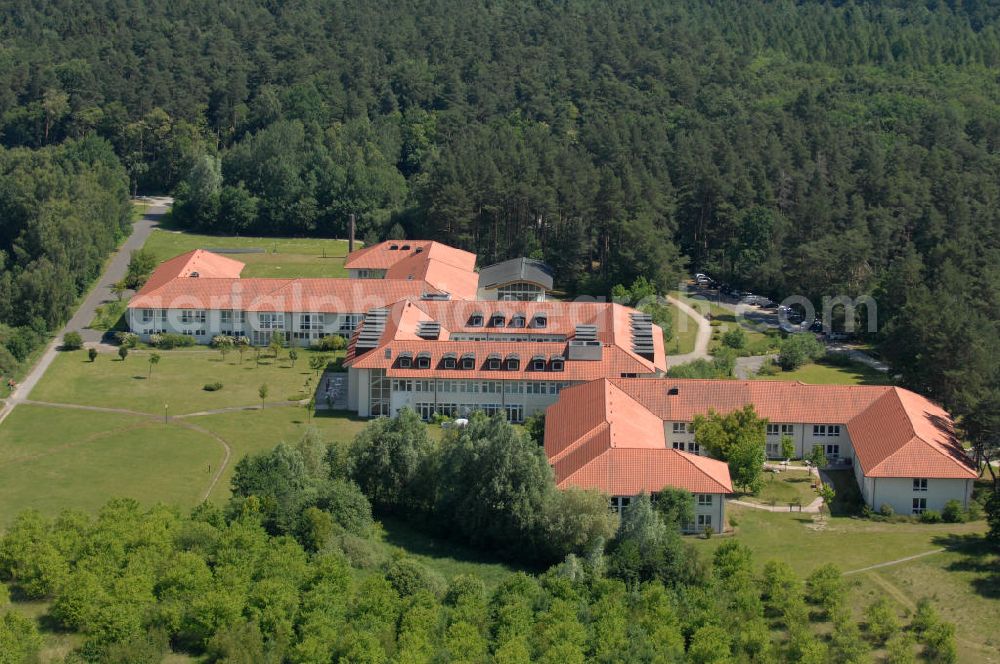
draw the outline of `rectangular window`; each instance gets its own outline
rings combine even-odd
[[[921,514],[926,511],[926,498],[912,498],[912,514]]]
[[[926,492],[928,489],[928,478],[913,478],[913,492]]]
[[[613,496],[610,500],[611,509],[616,513],[620,513],[624,509],[630,504],[630,497],[624,496]]]
[[[194,316],[195,322],[200,323],[205,323],[207,318],[207,312],[204,310],[194,310]]]
[[[766,424],[766,435],[771,436],[775,435],[779,435],[780,432],[779,425],[775,424]]]
[[[697,494],[697,506],[711,506],[713,503],[713,498],[712,494]]]
[[[702,530],[707,527],[712,527],[712,515],[700,514],[702,515],[697,515],[697,525],[699,530]]]
[[[826,456],[830,456],[835,457],[839,456],[839,445],[835,444],[827,444],[825,447]]]
[[[672,429],[674,434],[683,434],[687,433],[687,424],[683,422],[674,422],[672,425]]]
[[[766,455],[769,457],[775,457],[779,456],[780,452],[780,444],[776,442],[766,442]]]
[[[840,436],[840,425],[828,425],[828,436]]]
[[[142,309],[142,322],[148,323],[153,320],[153,309]]]
[[[813,436],[819,437],[822,436],[826,436],[826,425],[813,425]]]
[[[523,405],[517,404],[507,404],[505,406],[507,417],[510,422],[523,422],[524,418],[524,409]]]
[[[233,312],[230,310],[220,310],[220,323],[223,325],[231,325],[232,321]]]
[[[700,445],[695,442],[689,442],[687,446],[688,451],[693,453],[700,454]]]
[[[183,324],[189,324],[193,322],[194,314],[193,310],[181,310],[180,322]]]

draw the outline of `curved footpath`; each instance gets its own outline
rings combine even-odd
[[[31,391],[54,360],[63,337],[68,331],[78,331],[86,343],[100,342],[103,332],[86,328],[95,317],[97,307],[113,298],[111,287],[125,276],[132,251],[142,247],[173,201],[168,198],[153,198],[142,219],[134,223],[131,234],[111,257],[104,272],[68,322],[49,343],[35,364],[12,393],[7,396],[0,412],[1,424],[17,405],[27,399]]]
[[[674,366],[700,359],[709,359],[708,347],[712,336],[712,329],[708,320],[701,315],[698,311],[682,300],[669,295],[665,298],[682,312],[686,314],[697,323],[698,327],[695,343],[695,348],[691,353],[669,356],[668,361],[668,366]]]

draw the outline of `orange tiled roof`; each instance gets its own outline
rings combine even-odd
[[[129,302],[129,308],[198,309],[231,309],[247,311],[268,311],[318,313],[363,313],[373,308],[383,307],[405,298],[418,298],[428,289],[426,283],[415,281],[371,279],[292,279],[250,278],[246,279],[191,277],[176,277],[156,288],[143,290]]]
[[[597,380],[564,390],[558,402],[549,408],[546,414],[545,449],[555,473],[557,485],[599,489],[611,495],[633,495],[643,492],[655,492],[669,486],[697,493],[732,493],[732,487],[727,464],[667,448],[662,421],[609,380]]]
[[[450,293],[455,298],[471,300],[476,298],[479,277],[475,270],[476,255],[435,241],[420,240],[383,242],[353,252],[348,256],[344,266],[348,269],[386,269],[385,279],[417,280],[425,282],[434,288]]]
[[[945,411],[921,396],[901,388],[882,386],[809,385],[799,382],[707,380],[658,378],[634,379],[611,379],[607,382],[631,398],[638,407],[655,416],[658,421],[689,421],[711,409],[724,414],[752,403],[759,415],[777,423],[831,423],[845,425],[860,465],[867,477],[975,478],[978,473],[955,437],[952,421]],[[571,444],[582,424],[570,424],[574,413],[586,412],[591,420],[599,414],[598,397],[612,403],[614,393],[585,392],[586,385],[563,390],[558,403],[550,407],[546,422],[546,450],[552,455]],[[647,434],[655,443],[662,440],[662,425],[659,430]],[[638,419],[635,408],[631,406],[628,418]]]
[[[398,241],[387,241],[357,250],[349,254],[345,262],[345,269],[389,269],[398,263],[414,258],[419,261],[434,260],[470,271],[474,270],[476,258],[475,254],[434,241],[422,240],[402,240]]]
[[[659,328],[654,328],[654,352],[652,360],[632,352],[627,308],[610,303],[407,301],[398,302],[389,308],[386,324],[375,349],[360,355],[356,353],[356,339],[363,327],[359,328],[349,348],[345,365],[356,368],[385,369],[388,376],[401,377],[583,381],[625,374],[647,374],[665,370],[666,360]],[[597,328],[597,339],[602,343],[600,360],[565,360],[563,372],[534,372],[529,368],[532,357],[540,355],[546,358],[567,355],[566,340],[574,336],[577,324],[592,325]],[[439,364],[446,353],[475,353],[476,370],[443,369]],[[504,359],[511,354],[519,355],[520,367],[517,371],[484,369],[485,361],[492,352]],[[399,354],[405,352],[415,355],[423,351],[431,355],[431,369],[403,368],[398,367]],[[456,335],[466,334],[553,337],[555,341],[521,341],[504,339],[475,341],[455,339]],[[494,312],[503,312],[508,320],[515,314],[525,316],[527,326],[522,328],[488,327],[489,319]],[[418,336],[420,322],[440,322],[441,330],[437,339],[423,339]],[[486,325],[473,327],[467,324],[473,313],[482,314]],[[531,328],[531,320],[543,313],[547,320],[545,328]]]
[[[953,423],[947,412],[918,394],[899,388],[892,388],[864,411],[850,420],[847,425],[851,439],[863,441],[861,445],[855,444],[857,458],[866,476],[879,477],[974,478],[978,475],[955,436]]]
[[[144,285],[136,294],[145,294],[161,287],[173,279],[190,277],[196,273],[201,277],[214,278],[238,278],[246,264],[199,248],[174,257],[164,262],[157,267]]]

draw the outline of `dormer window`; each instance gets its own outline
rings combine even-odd
[[[506,361],[506,369],[510,371],[515,371],[519,370],[520,364],[520,360],[519,356],[515,354],[507,355]]]
[[[506,319],[505,315],[501,313],[495,313],[491,315],[490,322],[490,327],[504,327]]]
[[[555,372],[557,371],[560,372],[564,370],[564,365],[565,361],[563,356],[557,356],[559,355],[550,357],[550,369]]]
[[[536,314],[532,320],[532,328],[547,328],[547,316],[543,314]]]
[[[400,353],[398,360],[398,368],[411,368],[412,366],[413,358],[412,354],[408,352],[403,352],[405,353]]]
[[[470,370],[475,369],[475,353],[467,353],[462,356],[461,361],[461,368],[464,370]]]
[[[532,358],[531,362],[531,366],[533,371],[544,371],[546,364],[546,358],[541,355],[537,355]]]
[[[526,325],[526,318],[524,314],[519,313],[513,315],[510,320],[508,324],[508,328],[524,328]]]
[[[443,367],[446,369],[455,369],[457,365],[457,359],[455,353],[446,353],[443,358]]]
[[[429,369],[431,364],[431,358],[430,353],[426,352],[422,352],[417,355],[416,360],[416,367],[419,369]]]
[[[403,251],[407,251],[411,248],[410,245],[406,244],[405,244],[401,246],[401,250]]]
[[[399,245],[395,244],[391,244],[389,247],[389,250],[397,250],[399,249]]]
[[[483,327],[484,318],[483,314],[480,312],[474,312],[470,317],[468,321],[468,327]]]
[[[501,366],[501,360],[500,355],[495,353],[491,353],[487,359],[487,370],[500,370]]]

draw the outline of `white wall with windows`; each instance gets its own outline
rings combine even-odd
[[[882,505],[890,505],[895,513],[903,515],[918,515],[927,510],[941,511],[949,500],[958,500],[966,509],[971,496],[973,480],[961,479],[917,478],[869,478],[862,475],[860,469],[856,467],[855,472],[864,501],[874,510],[879,510]]]
[[[349,338],[364,316],[360,313],[326,313],[248,312],[235,310],[171,309],[134,308],[128,310],[127,320],[130,330],[139,335],[143,341],[148,341],[151,335],[167,333],[188,335],[194,337],[196,343],[209,344],[215,335],[246,336],[253,345],[268,345],[274,330],[280,330],[286,337],[286,343],[298,346],[307,346],[323,336],[338,334]]]

